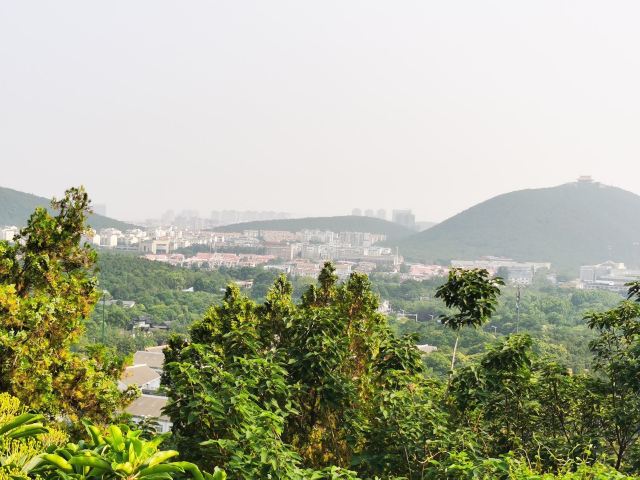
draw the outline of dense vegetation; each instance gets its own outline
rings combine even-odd
[[[347,215],[349,216],[317,217],[247,222],[221,227],[216,227],[217,231],[269,230],[288,231],[294,232],[302,230],[325,230],[337,232],[349,231],[354,232],[368,232],[388,235],[387,240],[398,240],[414,233],[414,231],[396,223],[372,217]]]
[[[107,298],[136,301],[133,309],[114,304],[105,308],[105,336],[107,344],[126,354],[146,346],[165,343],[169,333],[162,332],[132,337],[130,327],[136,319],[148,319],[156,323],[167,323],[170,332],[186,333],[191,324],[202,317],[211,305],[222,301],[226,285],[236,280],[254,280],[253,288],[242,291],[255,301],[262,302],[278,273],[259,268],[225,269],[214,271],[184,269],[146,260],[130,255],[102,253],[99,258],[99,288],[108,290]],[[520,331],[530,334],[534,341],[534,349],[552,354],[557,360],[578,373],[590,368],[591,354],[587,345],[594,335],[584,321],[585,312],[605,310],[617,305],[621,297],[616,293],[557,288],[541,277],[534,284],[522,290],[518,324],[516,310],[516,290],[510,286],[503,287],[497,308],[489,323],[478,329],[461,329],[459,339],[459,360],[463,366],[484,352],[485,346],[499,337]],[[430,372],[442,377],[448,374],[456,333],[442,326],[439,317],[447,312],[444,303],[435,297],[436,290],[445,279],[437,278],[427,281],[401,280],[398,276],[375,274],[371,278],[374,291],[383,299],[388,300],[395,312],[404,311],[413,316],[405,318],[396,312],[389,315],[390,326],[398,334],[416,333],[418,343],[438,346],[438,351],[423,358]],[[90,343],[102,340],[102,306],[100,301],[88,322],[85,341]],[[300,299],[312,278],[292,278],[294,299]],[[195,292],[181,291],[192,286]]]
[[[485,255],[506,256],[519,260],[550,262],[557,268],[570,271],[575,277],[580,265],[599,263],[609,260],[622,261],[634,266],[640,264],[640,251],[639,242],[640,220],[636,213],[640,208],[640,196],[614,187],[606,187],[599,184],[579,184],[573,183],[551,188],[518,191],[498,196],[477,205],[425,231],[400,241],[400,252],[406,257],[423,261],[447,261],[455,258],[474,259]]]
[[[80,246],[80,238],[84,230],[89,201],[85,191],[72,188],[65,198],[51,205],[60,213],[54,218],[43,208],[37,208],[13,245],[0,241],[0,374],[0,391],[9,392],[39,411],[54,414],[62,413],[70,419],[77,420],[83,415],[105,420],[128,399],[127,392],[123,395],[115,388],[119,373],[113,362],[105,360],[94,349],[88,359],[70,351],[81,336],[87,319],[97,299],[96,280],[94,273],[96,254],[88,245]]]
[[[50,200],[45,198],[3,187],[0,187],[0,226],[7,225],[24,226],[33,211],[39,207],[49,207]],[[90,214],[88,221],[91,227],[98,229],[110,227],[117,228],[122,230],[135,228],[134,225],[97,214]]]
[[[100,301],[88,321],[83,343],[103,342],[115,348],[122,354],[128,354],[147,346],[165,343],[169,334],[164,331],[133,337],[131,327],[137,321],[143,320],[168,326],[171,333],[186,333],[191,324],[202,317],[209,307],[222,299],[227,285],[236,281],[252,280],[251,296],[258,300],[264,299],[270,286],[277,277],[277,273],[260,268],[220,269],[215,271],[181,268],[158,262],[154,262],[129,254],[102,253],[98,261],[99,289],[106,292],[102,299],[136,302],[132,308],[126,308],[121,302],[104,306],[104,342],[103,337],[103,306]],[[295,295],[299,297],[310,280],[302,278],[295,281]]]
[[[596,332],[591,345],[593,374],[574,374],[552,358],[534,350],[530,335],[514,334],[501,338],[467,366],[455,365],[443,381],[426,374],[413,336],[396,337],[389,328],[385,317],[376,312],[377,299],[366,276],[355,274],[340,285],[328,263],[314,286],[309,287],[298,304],[291,299],[292,288],[284,276],[277,279],[262,306],[252,302],[235,287],[228,287],[224,300],[193,325],[189,339],[177,337],[170,342],[164,379],[171,401],[167,410],[173,421],[178,449],[203,468],[222,465],[233,478],[324,478],[330,468],[343,478],[538,478],[535,472],[568,472],[584,479],[598,471],[598,478],[617,478],[618,472],[597,462],[609,463],[617,469],[635,471],[635,447],[640,426],[639,384],[636,379],[640,303],[630,300],[609,311],[588,315],[588,325]],[[487,322],[496,308],[499,281],[489,278],[486,271],[454,271],[437,292],[452,309],[442,319],[454,332]]]
[[[231,283],[220,301],[192,324],[187,335],[171,337],[167,350],[163,382],[170,399],[166,412],[173,420],[173,435],[169,438],[116,419],[133,392],[118,392],[114,386],[123,366],[111,350],[95,345],[85,345],[82,351],[73,351],[99,294],[95,274],[95,252],[79,244],[89,203],[83,189],[71,189],[62,201],[54,203],[55,218],[42,208],[35,211],[16,245],[0,244],[0,478],[123,479],[170,480],[175,477],[208,480],[258,478],[289,479],[634,479],[640,467],[640,284],[630,285],[628,298],[605,310],[590,312],[583,318],[591,332],[589,370],[574,373],[523,333],[504,334],[465,362],[452,360],[446,376],[433,376],[424,366],[414,335],[397,336],[378,309],[378,297],[366,275],[354,274],[341,284],[331,264],[326,264],[316,283],[303,288],[299,301],[294,296],[294,287],[283,275],[276,278],[260,304],[250,299]],[[432,295],[448,308],[441,313],[442,328],[463,339],[464,332],[488,326],[500,312],[501,281],[482,270],[454,270]],[[163,440],[172,450],[158,449]]]
[[[477,329],[464,329],[460,330],[459,359],[463,364],[472,362],[485,351],[485,346],[506,335],[521,332],[529,334],[534,341],[533,347],[537,352],[548,354],[577,373],[589,370],[592,358],[588,346],[594,335],[583,318],[590,311],[600,311],[612,308],[621,300],[620,294],[609,292],[559,288],[539,279],[535,284],[522,289],[518,316],[516,305],[517,291],[512,285],[503,287],[497,309],[488,323]],[[410,316],[404,317],[398,313],[390,315],[390,322],[395,331],[400,334],[416,333],[418,344],[435,345],[439,350],[423,357],[430,372],[442,376],[447,375],[450,365],[451,353],[457,336],[452,330],[444,328],[439,318],[448,312],[445,305],[435,297],[436,290],[443,282],[440,278],[420,282],[411,280],[402,282],[396,277],[373,276],[372,281],[376,290],[382,298],[389,299],[394,310],[407,312]]]

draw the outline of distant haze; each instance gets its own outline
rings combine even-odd
[[[516,189],[557,185],[583,174],[640,194],[640,28],[640,3],[633,1],[390,1],[191,1],[131,0],[99,2],[52,0],[0,2],[0,185],[45,196],[60,195],[67,186],[85,184],[96,203],[106,204],[108,215],[129,220],[161,215],[164,210],[196,209],[205,217],[212,210],[275,210],[310,215],[348,214],[353,209],[412,208],[419,220],[441,220],[493,195]]]

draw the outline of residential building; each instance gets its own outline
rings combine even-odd
[[[392,221],[408,228],[415,229],[415,216],[410,209],[403,209],[401,210],[393,210],[392,215]]]
[[[152,351],[147,350],[143,351],[136,351],[134,354],[134,360],[133,358],[134,365],[145,365],[160,374],[162,374],[163,367],[164,361],[164,355],[163,351]]]
[[[125,369],[118,383],[120,390],[124,391],[128,387],[132,385],[136,385],[144,392],[154,392],[159,389],[161,381],[161,375],[155,370],[145,364],[141,364],[139,365],[135,365],[125,368]]]
[[[18,227],[14,226],[5,226],[0,229],[0,240],[2,240],[12,242],[14,238],[19,232],[19,231]]]
[[[138,423],[144,420],[151,419],[155,420],[158,424],[158,433],[166,433],[170,431],[172,426],[170,419],[163,411],[168,402],[168,397],[148,394],[143,394],[134,400],[124,411],[131,415],[134,422]]]
[[[530,284],[538,271],[542,269],[550,269],[552,265],[548,262],[518,262],[508,258],[487,256],[483,257],[479,260],[452,260],[450,265],[454,268],[477,269],[485,269],[494,275],[499,275],[504,277],[508,282],[523,284]]]

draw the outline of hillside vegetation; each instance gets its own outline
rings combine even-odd
[[[491,325],[498,313],[502,282],[485,270],[452,270],[432,296],[447,308],[439,317],[442,327],[456,335],[448,376],[439,379],[426,369],[414,335],[398,336],[379,309],[378,297],[367,275],[355,273],[341,283],[332,264],[326,263],[315,283],[305,287],[299,300],[294,296],[295,288],[283,274],[274,280],[261,304],[250,299],[234,284],[227,286],[223,297],[191,324],[187,335],[171,337],[166,348],[161,386],[169,399],[163,412],[172,421],[172,436],[158,435],[148,417],[137,424],[119,412],[140,392],[134,385],[121,392],[117,381],[126,363],[110,347],[78,344],[90,314],[101,295],[97,280],[96,251],[79,243],[90,204],[83,188],[70,188],[63,199],[51,204],[56,216],[37,209],[15,243],[0,241],[0,480],[57,479],[233,480],[256,479],[301,480],[447,479],[454,480],[608,480],[637,479],[640,468],[640,330],[640,282],[630,285],[628,299],[608,310],[586,313],[584,320],[591,332],[589,369],[576,373],[547,353],[553,351],[524,332],[499,336],[472,360],[455,363],[457,342],[465,331]],[[177,289],[180,285],[174,271],[165,268],[164,286]],[[556,302],[559,322],[566,308]],[[572,304],[583,304],[584,297],[571,298]],[[158,449],[164,439],[171,450]]]
[[[571,183],[551,188],[522,190],[498,196],[477,205],[427,230],[400,241],[400,252],[407,258],[423,261],[447,261],[453,259],[474,259],[485,255],[506,256],[517,260],[550,261],[555,268],[576,273],[580,265],[598,263],[611,259],[638,266],[640,254],[640,196],[624,190],[595,183]]]
[[[377,218],[350,215],[348,216],[315,217],[247,222],[215,228],[220,231],[267,230],[289,231],[293,232],[303,230],[327,230],[337,232],[343,231],[362,232],[367,232],[387,235],[387,240],[397,240],[410,236],[414,231],[401,225]]]
[[[3,187],[0,187],[0,225],[6,225],[25,226],[29,217],[37,207],[46,207],[50,210],[50,201],[49,199]],[[98,229],[110,227],[121,229],[127,229],[136,228],[134,225],[97,214],[93,214],[89,216],[88,224],[92,227]]]

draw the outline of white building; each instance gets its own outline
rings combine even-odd
[[[473,269],[485,269],[495,275],[499,274],[502,269],[505,279],[513,283],[530,284],[538,270],[551,268],[551,263],[547,262],[518,262],[508,258],[494,257],[484,257],[479,260],[452,260],[450,265],[454,268]]]
[[[19,231],[18,227],[14,226],[5,226],[0,229],[0,240],[4,240],[7,241],[12,242],[14,238],[19,232]]]
[[[640,270],[627,269],[623,263],[609,261],[604,263],[595,265],[586,265],[580,267],[580,284],[583,288],[587,289],[608,290],[621,292],[625,292],[627,289],[626,283],[640,280]]]

